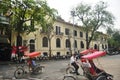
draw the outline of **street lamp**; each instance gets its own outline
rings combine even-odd
[[[75,31],[74,23],[75,11],[76,10],[72,10],[71,13],[73,20],[73,42],[74,40],[73,44],[74,52],[75,54],[75,35],[74,37],[75,34],[74,29]]]

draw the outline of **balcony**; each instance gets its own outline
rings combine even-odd
[[[62,35],[65,33],[61,32],[57,33],[56,31],[56,35],[64,36]]]
[[[3,25],[1,26],[5,27],[9,25],[9,18],[4,16],[0,16],[0,26]]]

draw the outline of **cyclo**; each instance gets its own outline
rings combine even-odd
[[[25,60],[25,64],[18,65],[17,68],[14,73],[14,77],[18,79],[19,79],[23,78],[25,74],[30,73],[35,74],[42,73],[42,68],[44,68],[44,66],[39,65],[41,64],[36,64],[34,60],[35,57],[40,56],[40,52],[32,52],[30,53],[24,54]]]
[[[105,72],[105,70],[99,68],[94,64],[93,59],[95,59],[99,57],[103,56],[107,53],[104,51],[98,51],[94,49],[87,49],[89,50],[85,50],[80,53],[81,55],[80,59],[81,63],[81,67],[83,71],[83,76],[84,76],[89,80],[113,80],[113,75],[109,74],[110,73]],[[66,72],[69,72],[70,74],[74,72],[74,68],[72,67],[68,67],[66,70]],[[64,77],[64,80],[68,80],[66,79],[65,78],[66,78],[70,77],[74,79],[71,80],[77,80],[73,77],[69,76],[66,76]]]

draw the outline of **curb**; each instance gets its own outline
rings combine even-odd
[[[14,62],[10,61],[3,61],[1,62],[0,60],[0,65],[7,65],[14,64]]]

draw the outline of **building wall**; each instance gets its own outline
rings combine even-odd
[[[70,53],[70,49],[68,48],[66,48],[66,39],[70,39],[71,43],[71,47],[72,53],[77,52],[79,52],[86,49],[86,44],[85,37],[86,39],[85,33],[80,26],[74,25],[73,27],[73,24],[67,22],[59,21],[55,21],[54,26],[54,33],[52,34],[53,36],[51,40],[51,49],[52,55],[57,55],[55,54],[60,53],[60,55],[67,55],[65,54]],[[23,43],[23,44],[30,45],[30,43],[31,40],[34,40],[34,43],[31,43],[32,44],[34,44],[35,50],[36,51],[40,51],[41,53],[45,53],[44,52],[49,54],[49,47],[44,47],[42,46],[43,38],[43,37],[47,37],[46,35],[41,33],[40,31],[42,29],[37,30],[36,32],[28,34],[29,35],[23,34],[22,33]],[[59,38],[61,43],[59,48],[56,47],[56,39],[57,39]],[[92,41],[90,45],[90,47],[93,47],[93,49],[95,44],[98,45],[98,42],[96,41]],[[56,26],[60,27],[60,34],[56,35]],[[66,28],[70,30],[70,34],[68,35],[65,34],[65,30]],[[77,42],[77,48],[74,48],[74,40],[78,41]],[[75,36],[74,37],[73,32],[75,29],[77,33],[77,36]],[[81,48],[81,41],[83,42],[84,46],[85,47]],[[80,37],[80,32],[84,33],[83,34],[83,37]],[[104,46],[105,44],[107,45],[106,41],[105,43],[104,41]],[[15,35],[13,37],[15,40]],[[15,42],[14,40],[13,43]],[[102,42],[101,44],[103,44]]]

